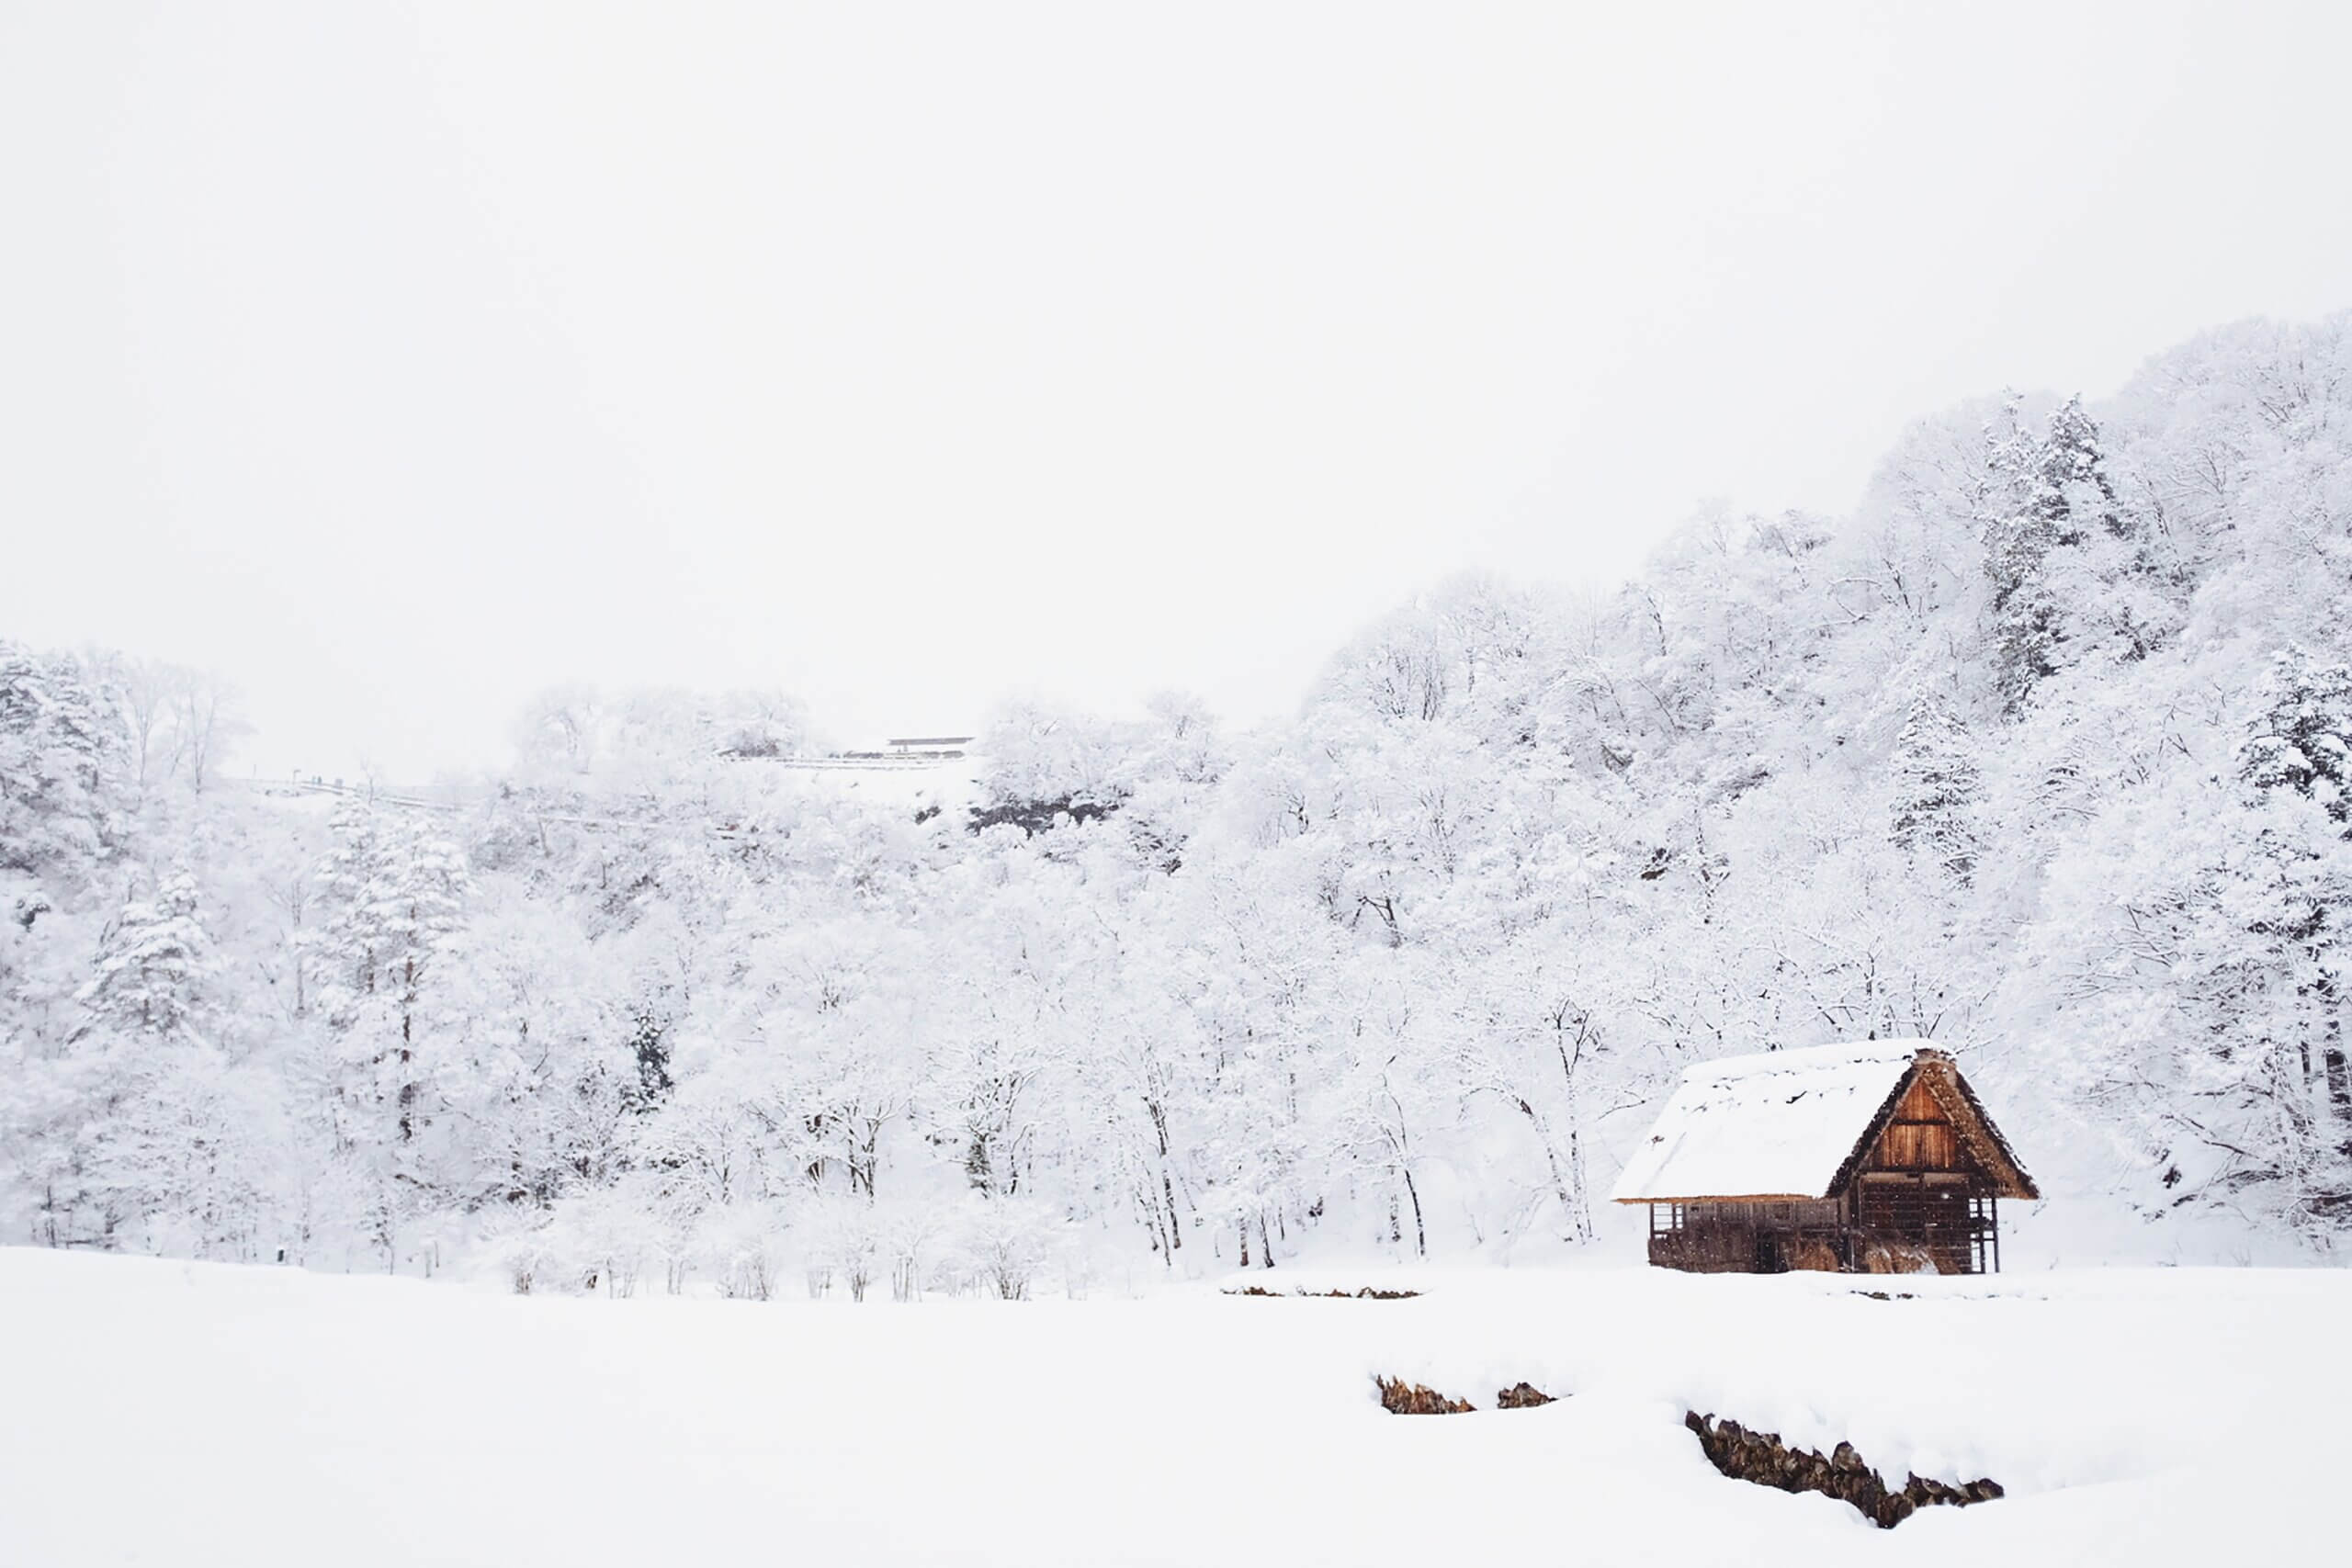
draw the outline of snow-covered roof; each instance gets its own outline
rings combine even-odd
[[[1716,1060],[1689,1068],[1649,1135],[1628,1163],[1611,1196],[1615,1201],[1660,1201],[1713,1198],[1819,1199],[1827,1197],[1837,1175],[1929,1041],[1913,1039],[1846,1043]]]

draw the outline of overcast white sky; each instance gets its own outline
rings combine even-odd
[[[839,738],[967,728],[1009,694],[1114,705],[1174,685],[1246,720],[1294,706],[1323,660],[1363,621],[1461,568],[1605,582],[1702,501],[1842,510],[1908,419],[2003,384],[2108,393],[2146,355],[2199,329],[2254,312],[2301,318],[2352,305],[2352,6],[85,6],[0,0],[0,633],[49,646],[97,642],[215,668],[245,688],[257,765],[347,771],[363,753],[397,778],[500,760],[520,699],[548,682],[786,686]]]

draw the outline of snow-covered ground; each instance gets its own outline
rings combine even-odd
[[[0,1310],[10,1351],[0,1433],[0,1562],[16,1568],[126,1562],[198,1564],[1010,1563],[1854,1562],[2188,1562],[2325,1559],[2341,1532],[2333,1436],[2352,1393],[2352,1274],[2254,1270],[2047,1271],[1984,1280],[1683,1277],[1641,1270],[1463,1270],[1378,1278],[1427,1291],[1399,1302],[1244,1299],[1192,1287],[1136,1299],[919,1304],[524,1298],[448,1284],[0,1248]],[[1933,1509],[1882,1533],[1845,1505],[1720,1478],[1681,1424],[1690,1406],[1814,1443],[1849,1438],[1881,1470],[2001,1481],[2010,1496],[1970,1510]],[[1373,1374],[1397,1373],[1490,1407],[1497,1386],[1525,1379],[1566,1399],[1542,1409],[1397,1418],[1376,1404]],[[1295,1288],[1366,1282],[1283,1269],[1253,1281]]]

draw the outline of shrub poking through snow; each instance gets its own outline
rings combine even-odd
[[[1449,1397],[1425,1386],[1383,1376],[1375,1379],[1383,1407],[1393,1415],[1419,1415],[1470,1413],[1476,1408],[1470,1402]]]
[[[1058,1227],[1051,1212],[1044,1206],[1012,1198],[994,1198],[968,1204],[959,1231],[965,1270],[976,1282],[980,1294],[1008,1301],[1028,1300],[1034,1282],[1056,1255]]]
[[[1890,1489],[1882,1476],[1847,1442],[1839,1442],[1830,1455],[1786,1447],[1776,1433],[1753,1432],[1733,1420],[1687,1412],[1685,1424],[1696,1435],[1706,1456],[1724,1475],[1793,1493],[1816,1492],[1848,1502],[1882,1529],[1891,1529],[1922,1506],[1936,1505],[1963,1506],[2001,1497],[2005,1489],[1987,1478],[1957,1486],[1911,1474],[1902,1488]]]
[[[495,1270],[515,1295],[532,1295],[549,1259],[544,1215],[535,1213],[524,1219],[501,1216],[485,1227],[484,1252]]]
[[[775,1205],[752,1201],[714,1206],[705,1212],[696,1224],[695,1245],[708,1277],[716,1283],[721,1295],[730,1299],[769,1301],[778,1293],[786,1278],[783,1247],[786,1232],[781,1213]]]
[[[1522,1381],[1498,1392],[1497,1398],[1498,1408],[1508,1409],[1533,1408],[1555,1402],[1555,1397]]]

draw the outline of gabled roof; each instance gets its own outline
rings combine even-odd
[[[1717,1060],[1690,1068],[1619,1179],[1611,1198],[1621,1202],[1724,1200],[1821,1200],[1840,1191],[1887,1122],[1916,1072],[1922,1072],[1973,1157],[1994,1178],[2005,1196],[2038,1196],[2013,1154],[1945,1055],[1922,1039],[1849,1043]]]

